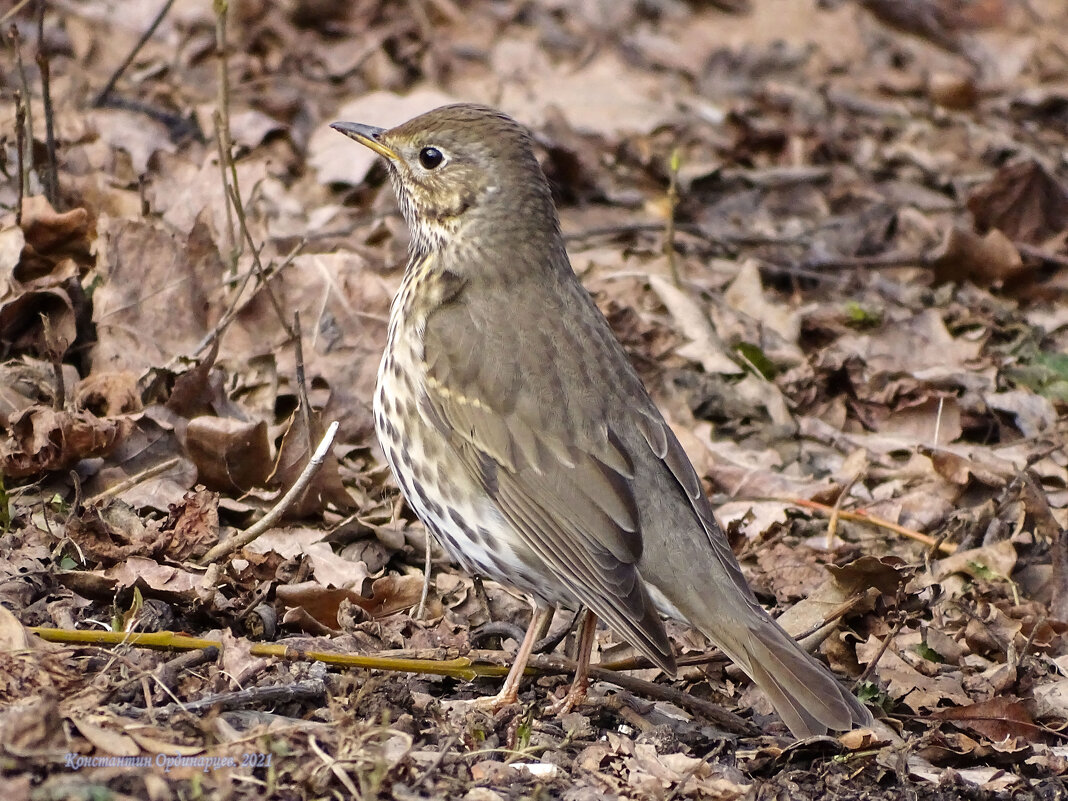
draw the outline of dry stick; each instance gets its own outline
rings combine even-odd
[[[23,196],[31,194],[30,173],[34,168],[33,147],[33,126],[31,96],[32,98],[21,52],[21,39],[17,26],[12,24],[8,32],[8,36],[15,53],[20,85],[20,89],[24,103],[23,134],[22,169],[20,169],[20,178]]]
[[[227,178],[227,163],[232,161],[232,156],[225,142],[228,138],[223,132],[223,123],[221,114],[216,110],[213,114],[213,120],[215,128],[217,149],[219,154],[220,179],[227,196],[227,201],[224,205],[227,219],[226,230],[228,244],[231,278],[236,272],[240,241],[235,237],[230,187]]]
[[[855,511],[840,511],[838,516],[842,519],[866,523],[895,532],[905,537],[937,549],[946,554],[953,554],[956,550],[956,546],[951,543],[946,543],[927,535],[865,512],[859,510]],[[771,498],[771,500],[788,504],[829,514],[833,512],[833,508],[827,505],[806,499],[800,498]]]
[[[214,694],[201,699],[158,707],[154,713],[165,716],[182,713],[187,713],[197,716],[216,708],[223,710],[246,707],[259,704],[278,704],[322,698],[326,695],[325,682],[320,679],[302,681],[290,684],[256,687],[252,687],[244,690]]]
[[[309,453],[312,448],[312,423],[310,405],[307,389],[302,341],[302,332],[299,311],[294,312],[292,329],[295,339],[295,357],[296,363],[295,370],[298,392],[298,402],[305,431],[306,449]]]
[[[252,656],[276,657],[287,659],[315,660],[340,667],[449,676],[466,680],[482,677],[505,677],[509,670],[507,665],[475,661],[508,658],[503,652],[473,651],[470,656],[447,660],[431,660],[343,654],[295,649],[282,644],[255,643],[250,646]],[[748,722],[713,703],[667,685],[660,685],[599,667],[590,666],[590,678],[617,686],[634,694],[655,700],[664,700],[703,716],[725,729],[737,733],[750,733],[755,730]],[[29,630],[49,642],[92,644],[96,645],[115,644],[167,649],[201,649],[221,646],[220,641],[177,635],[172,632],[132,633],[101,631],[74,631],[35,627]],[[528,674],[535,675],[539,672],[548,674],[573,673],[576,667],[575,661],[562,657],[533,655],[528,664]]]
[[[678,148],[674,148],[669,159],[669,185],[667,193],[668,211],[665,232],[664,250],[668,263],[673,282],[676,288],[681,288],[681,282],[676,255],[675,230],[675,216],[679,201],[678,182],[678,173],[680,165],[680,154]]]
[[[252,267],[243,274],[240,285],[235,292],[228,308],[213,329],[198,344],[192,353],[194,357],[198,356],[220,338],[230,324],[237,315],[240,298],[253,275],[258,275],[256,268]],[[276,275],[291,264],[307,243],[307,239],[301,239],[291,250],[274,271]],[[172,360],[171,365],[176,360]]]
[[[313,660],[340,667],[398,672],[422,673],[471,680],[480,677],[504,677],[508,671],[507,665],[487,664],[476,664],[472,658],[466,657],[445,660],[382,656],[370,656],[297,649],[284,644],[268,643],[251,643],[249,651],[252,656],[280,658],[290,660]],[[168,650],[222,647],[221,641],[176,634],[172,632],[130,633],[107,631],[77,631],[36,627],[29,629],[46,641],[70,644],[101,645],[123,645]],[[494,652],[497,657],[504,657],[503,653]]]
[[[18,179],[16,214],[16,225],[21,226],[24,198],[27,193],[24,183],[24,178],[26,174],[25,151],[25,133],[24,128],[26,117],[26,110],[22,100],[22,93],[16,89],[14,93],[16,106],[16,144]]]
[[[19,2],[0,17],[0,25],[12,17],[18,14],[31,0],[21,0]]]
[[[85,500],[86,504],[95,503],[120,494],[142,482],[161,474],[180,464],[183,457],[175,457],[150,467],[113,485],[90,497]]]
[[[138,53],[149,40],[168,12],[175,0],[166,0],[163,6],[127,56],[114,72],[102,90],[98,93],[93,102],[93,107],[101,107],[104,103],[120,77],[130,65]]]
[[[216,562],[253,541],[277,522],[288,508],[302,495],[325,460],[340,424],[335,421],[331,423],[305,468],[292,486],[266,515],[243,532],[217,544],[198,562],[204,565]]]
[[[151,674],[158,684],[172,690],[180,674],[186,671],[217,659],[220,652],[218,648],[213,646],[205,649],[185,652],[174,658],[156,667]],[[115,686],[107,694],[105,701],[130,691],[141,682],[150,671],[145,671]]]
[[[908,615],[903,615],[884,639],[878,651],[855,682],[854,688],[865,682],[874,670],[877,664],[888,648],[894,638],[899,632],[908,618]]]
[[[58,211],[58,167],[54,128],[54,116],[50,90],[50,64],[43,47],[44,37],[44,16],[45,4],[44,0],[38,0],[37,15],[38,38],[36,58],[41,78],[43,111],[46,125],[46,143],[48,166],[45,176],[45,186],[46,196],[53,208]]]
[[[237,215],[240,229],[243,235],[244,241],[248,244],[253,260],[254,267],[262,283],[263,287],[274,310],[287,335],[291,338],[295,338],[296,334],[287,321],[281,302],[275,294],[259,256],[259,251],[255,244],[247,225],[247,221],[237,188],[235,179],[235,184],[226,186],[230,200]]]
[[[634,677],[591,665],[587,673],[591,679],[610,683],[642,697],[669,702],[702,716],[732,733],[749,734],[755,732],[756,728],[740,717],[707,700],[699,698],[672,686],[657,684]],[[556,656],[533,655],[527,665],[543,671],[550,669],[562,673],[574,673],[577,666],[573,660]]]
[[[230,200],[230,189],[238,199],[234,204],[235,210],[241,216],[240,190],[236,168],[233,158],[229,111],[230,99],[228,72],[227,30],[228,0],[213,0],[213,9],[215,16],[215,32],[217,67],[217,87],[218,91],[217,108],[213,114],[220,159],[220,167],[223,185]],[[236,270],[237,258],[241,251],[241,242],[235,240],[232,216],[229,203],[226,207],[227,221],[227,234],[231,252],[231,272]],[[226,174],[229,168],[232,187],[228,184]]]
[[[837,538],[838,522],[840,518],[842,505],[852,488],[864,473],[863,468],[852,477],[842,489],[835,501],[833,508],[828,521],[826,546],[828,550],[831,550]]]

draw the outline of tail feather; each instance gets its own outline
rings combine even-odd
[[[712,637],[768,696],[776,711],[793,734],[799,738],[826,734],[828,730],[842,731],[873,723],[871,713],[821,664],[802,650],[792,638],[774,621],[767,619],[751,623],[741,643],[722,643],[718,637]]]

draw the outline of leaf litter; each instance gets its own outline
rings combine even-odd
[[[505,798],[944,798],[1063,794],[1068,765],[1068,556],[1068,302],[1068,60],[1057,35],[1068,23],[1063,3],[949,2],[498,4],[231,3],[222,63],[210,3],[174,4],[100,103],[93,99],[153,21],[154,11],[117,16],[108,2],[47,5],[39,38],[33,8],[17,9],[2,73],[6,97],[29,101],[33,133],[21,149],[26,180],[0,184],[0,772],[12,798],[63,797],[105,785],[112,794],[167,799],[204,791],[218,797]],[[699,469],[757,595],[861,693],[891,729],[794,744],[737,670],[703,658],[707,645],[681,625],[669,627],[685,666],[677,687],[739,713],[763,733],[731,734],[678,704],[598,681],[591,704],[558,720],[536,712],[566,679],[547,671],[523,689],[524,706],[492,717],[454,702],[489,692],[499,680],[329,668],[307,652],[447,659],[477,655],[504,665],[530,612],[522,596],[456,572],[398,496],[374,439],[369,400],[408,238],[380,164],[325,128],[335,118],[389,125],[447,101],[491,102],[534,127],[574,263]],[[212,545],[249,528],[294,484],[328,421],[342,424],[324,467],[275,527],[222,562],[199,564]],[[187,654],[89,642],[47,643],[32,626],[131,636],[178,631],[221,644]],[[38,50],[49,64],[59,192],[51,196]],[[225,110],[234,163],[220,166],[215,127],[221,68],[229,81]],[[19,175],[15,103],[0,110],[7,176]],[[594,658],[627,661],[631,649],[601,629]],[[557,615],[548,635],[570,648],[570,615]],[[289,659],[253,655],[259,640],[289,645]],[[102,757],[149,758],[150,770],[109,767]],[[427,562],[433,568],[423,616],[417,618]],[[665,684],[657,671],[635,663],[635,676]]]

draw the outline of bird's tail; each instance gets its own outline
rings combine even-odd
[[[762,615],[761,619],[749,621],[742,632],[734,633],[726,643],[716,632],[704,632],[738,664],[765,693],[788,728],[798,738],[825,734],[829,730],[844,731],[859,726],[872,725],[872,716],[868,709],[832,675],[828,669],[809,655],[772,619]]]

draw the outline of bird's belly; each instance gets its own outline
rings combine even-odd
[[[486,492],[473,480],[445,437],[420,414],[418,401],[423,391],[422,382],[411,370],[397,371],[393,367],[397,359],[417,365],[422,359],[409,359],[400,343],[394,342],[383,357],[374,398],[374,418],[378,439],[406,501],[454,561],[466,571],[513,586],[552,604],[575,606],[575,599],[520,539]]]

